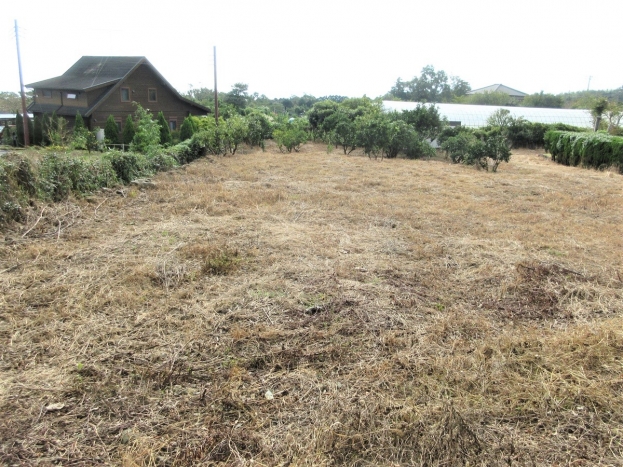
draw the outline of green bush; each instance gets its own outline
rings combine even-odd
[[[22,206],[26,204],[29,197],[36,193],[36,180],[34,172],[29,161],[11,153],[0,159],[0,224],[12,221],[19,221],[23,219],[23,211]]]
[[[151,164],[147,157],[143,154],[132,152],[110,151],[103,158],[109,161],[115,173],[119,180],[125,183],[128,183],[137,178],[150,175],[153,173]]]
[[[561,164],[572,166],[578,165],[600,169],[612,166],[617,167],[620,173],[623,173],[623,137],[613,136],[601,132],[593,133],[586,132],[580,133],[550,130],[545,135],[545,149],[552,155],[552,159]]]
[[[496,172],[501,162],[509,162],[511,155],[508,140],[501,134],[491,134],[481,138],[477,137],[475,133],[460,133],[455,136],[450,137],[445,140],[441,147],[446,153],[453,163],[461,163],[469,165],[475,165],[488,171],[490,167],[494,173]]]
[[[39,172],[40,188],[44,197],[57,202],[67,198],[73,192],[77,194],[84,194],[92,192],[103,187],[113,186],[119,182],[116,173],[110,161],[106,159],[100,159],[92,161],[66,155],[59,155],[55,153],[44,156],[40,163]]]

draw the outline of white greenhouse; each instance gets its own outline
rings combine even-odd
[[[542,123],[561,123],[590,129],[593,125],[589,110],[577,109],[563,109],[493,106],[439,103],[423,105],[436,106],[441,116],[446,118],[451,126],[458,126],[458,125],[475,128],[487,125],[487,119],[498,109],[508,109],[513,117],[522,117],[527,121]],[[419,104],[415,102],[383,101],[383,106],[386,111],[393,111],[412,110]]]

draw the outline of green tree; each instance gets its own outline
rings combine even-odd
[[[607,109],[604,112],[604,116],[608,122],[608,126],[607,130],[609,134],[614,134],[618,133],[620,128],[621,120],[623,120],[623,103],[615,102],[610,102]]]
[[[117,124],[113,115],[109,115],[106,121],[104,132],[106,142],[110,144],[118,144],[119,140],[119,130]]]
[[[149,153],[159,146],[160,138],[160,127],[158,122],[154,121],[151,114],[139,104],[136,104],[137,108],[135,113],[137,121],[135,129],[135,133],[130,147],[131,151],[139,152],[145,154]]]
[[[43,123],[41,117],[35,116],[34,119],[33,144],[37,146],[43,146],[44,142],[43,131]]]
[[[415,131],[423,137],[432,141],[437,138],[444,126],[444,121],[440,115],[436,106],[432,105],[422,105],[418,104],[415,109],[409,110],[403,110],[400,118],[413,127]]]
[[[172,137],[170,129],[167,121],[162,111],[160,111],[157,116],[157,121],[159,126],[160,136],[160,145],[165,146],[169,146],[172,142]]]
[[[17,146],[19,147],[23,147],[24,145],[24,123],[22,115],[18,112],[16,115],[16,124]]]
[[[21,108],[21,99],[18,93],[11,92],[0,92],[0,113],[17,113]]]
[[[529,95],[524,98],[520,105],[524,107],[554,108],[563,108],[563,101],[562,97],[551,94],[545,94],[542,90],[541,92]]]
[[[488,117],[487,122],[488,125],[494,127],[503,128],[507,127],[511,124],[513,117],[508,109],[499,109],[495,111]]]
[[[399,100],[420,102],[424,103],[437,102],[451,102],[464,95],[470,90],[470,86],[466,81],[454,76],[449,78],[447,74],[442,70],[436,72],[432,65],[428,65],[423,68],[419,77],[415,77],[410,81],[403,81],[399,78],[391,89],[389,93],[388,97],[393,97]]]
[[[605,112],[608,108],[609,104],[608,99],[601,97],[596,99],[595,99],[591,107],[591,114],[593,117],[594,127],[594,131],[598,131],[600,127],[603,116]]]
[[[132,143],[135,133],[135,128],[134,121],[132,115],[128,115],[123,128],[122,135],[123,144],[128,145]]]
[[[191,89],[183,96],[191,100],[207,107],[213,110],[214,104],[214,94],[213,90],[205,87],[199,88],[192,88],[191,84]],[[219,95],[219,102],[221,99]]]
[[[181,141],[184,141],[191,138],[194,134],[195,130],[192,119],[190,117],[186,117],[183,121],[183,122],[180,128],[180,137]]]
[[[74,126],[74,132],[81,132],[81,131],[86,129],[84,121],[82,116],[78,111],[76,114]]]
[[[312,137],[315,137],[323,131],[323,124],[325,119],[334,113],[338,109],[339,105],[337,102],[330,100],[322,100],[314,104],[307,114],[312,133]]]
[[[248,100],[248,85],[243,83],[235,83],[232,87],[231,91],[225,95],[224,103],[232,105],[238,112],[242,112],[242,110],[246,108]]]

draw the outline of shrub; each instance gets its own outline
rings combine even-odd
[[[109,161],[115,173],[119,180],[125,183],[128,183],[135,179],[152,174],[151,165],[145,155],[133,152],[110,151],[103,157]]]
[[[561,164],[573,166],[581,165],[598,169],[614,166],[618,168],[619,172],[623,173],[623,137],[612,136],[605,133],[579,133],[549,130],[545,136],[545,148],[552,155],[552,159]]]
[[[458,135],[448,138],[441,146],[453,163],[461,163],[469,165],[475,165],[488,171],[490,167],[494,173],[497,171],[498,167],[501,162],[509,162],[511,154],[507,139],[502,134],[493,134],[481,139],[472,134],[466,133],[459,133]]]
[[[25,205],[28,201],[28,197],[36,194],[36,187],[37,181],[31,164],[28,160],[9,153],[0,159],[0,224],[10,221],[20,221],[23,217],[23,211],[21,206]]]
[[[92,192],[102,187],[114,186],[118,181],[116,174],[109,160],[104,159],[92,161],[54,153],[44,156],[41,162],[39,172],[40,186],[45,198],[55,201],[60,201],[67,198],[71,192],[82,194]]]

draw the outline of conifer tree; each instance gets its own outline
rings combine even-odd
[[[183,122],[180,129],[180,137],[181,141],[184,141],[191,138],[193,136],[194,132],[194,126],[191,117],[186,117]]]
[[[74,127],[74,133],[78,133],[83,130],[85,129],[85,124],[82,115],[78,112],[77,111],[76,115]]]
[[[23,147],[24,145],[24,124],[22,115],[18,112],[16,115],[16,126],[17,142],[17,146],[19,147]]]
[[[43,123],[41,117],[35,116],[34,118],[33,145],[39,146],[43,146]]]
[[[129,145],[133,140],[135,133],[135,127],[132,115],[128,115],[123,130],[123,134],[122,139],[124,144]]]
[[[105,139],[108,143],[113,144],[117,144],[119,140],[119,133],[117,124],[112,114],[107,119],[106,124],[104,130]]]
[[[169,126],[166,120],[162,111],[158,113],[157,121],[160,128],[160,145],[165,146],[169,146],[172,142],[172,138]]]

